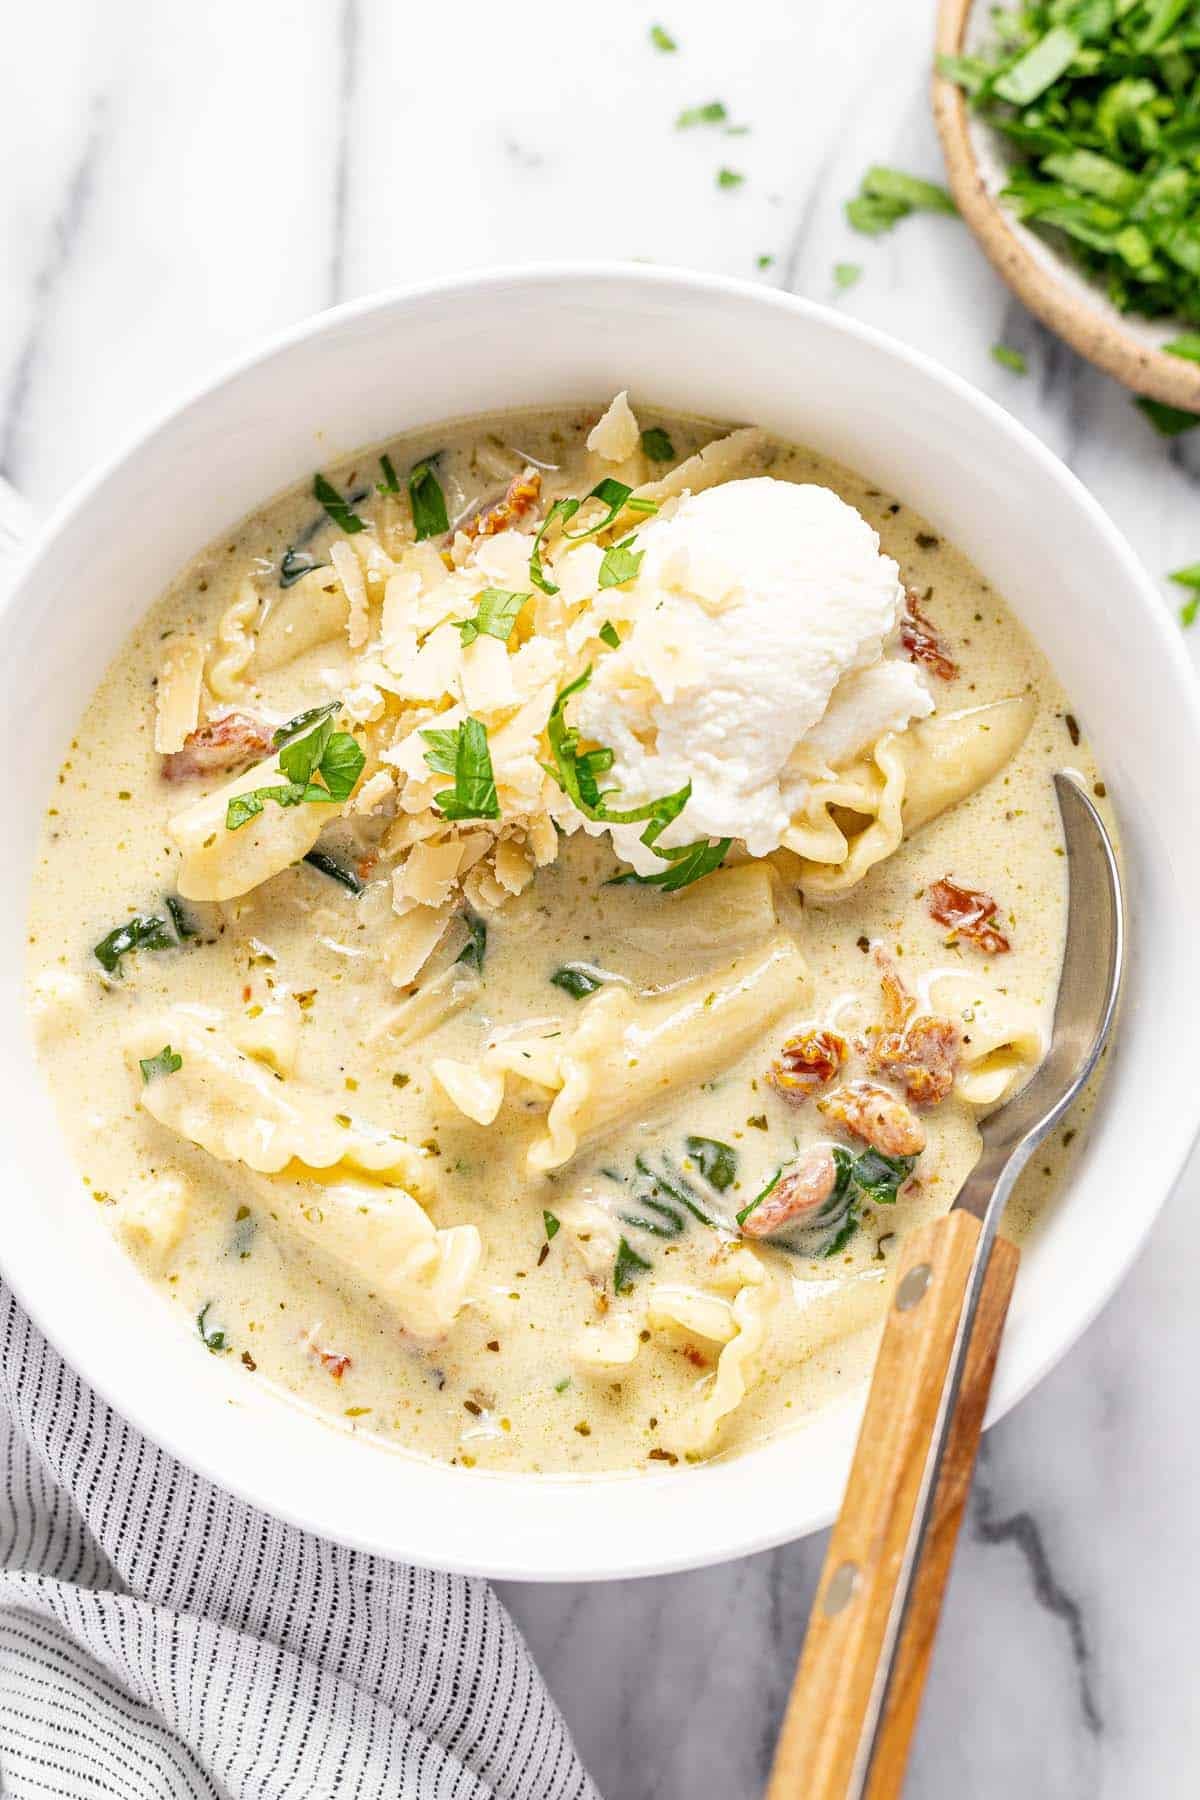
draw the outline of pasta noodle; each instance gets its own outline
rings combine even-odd
[[[991,982],[977,975],[952,973],[937,974],[928,984],[930,1006],[937,1012],[961,1020],[963,1029],[961,1060],[954,1091],[971,1106],[994,1106],[1004,1099],[1038,1066],[1046,1051],[1046,1037],[1037,1011],[1026,1002],[998,990]]]
[[[218,701],[230,701],[240,696],[255,647],[254,629],[260,610],[260,598],[254,583],[247,577],[241,583],[235,598],[224,611],[217,626],[216,643],[208,658],[206,677],[209,690]]]
[[[188,634],[169,638],[164,649],[157,679],[156,698],[155,750],[163,754],[178,751],[198,724],[205,669],[204,645],[195,636]]]

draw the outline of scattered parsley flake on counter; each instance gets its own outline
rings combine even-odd
[[[916,211],[954,214],[957,210],[947,190],[939,185],[899,170],[873,164],[862,178],[858,195],[846,203],[845,212],[851,227],[866,235],[879,235],[892,229],[898,221]]]
[[[183,1065],[182,1056],[172,1051],[171,1046],[168,1044],[152,1058],[138,1060],[144,1084],[147,1084],[156,1078],[176,1073]]]
[[[862,275],[862,265],[856,263],[838,262],[833,266],[833,275],[835,286],[841,289],[847,289],[855,284]]]
[[[773,266],[775,259],[774,255],[770,253],[760,253],[756,259],[756,267],[760,270],[765,270]]]
[[[716,185],[721,189],[732,189],[737,188],[744,184],[746,178],[744,174],[723,166],[718,171],[716,177]]]
[[[728,116],[725,106],[719,101],[713,101],[699,106],[685,109],[677,116],[676,129],[687,129],[701,124],[724,123]]]
[[[520,611],[531,595],[527,592],[514,592],[488,587],[479,594],[476,614],[472,618],[453,622],[460,633],[464,648],[474,643],[480,635],[489,635],[506,644],[510,638]]]
[[[643,451],[652,461],[673,461],[676,453],[668,433],[661,427],[653,427],[642,431],[640,440]]]
[[[322,473],[316,473],[313,483],[313,493],[331,519],[347,534],[353,535],[366,529],[365,522],[353,509],[351,505],[328,480]]]
[[[447,819],[499,818],[500,811],[486,728],[479,719],[469,715],[456,729],[425,729],[420,734],[431,747],[425,754],[425,762],[434,772],[454,775],[455,787],[435,794],[434,802]]]
[[[1027,374],[1027,362],[1023,353],[1016,349],[1003,343],[994,343],[991,348],[991,356],[996,363],[1019,375]]]
[[[416,464],[409,473],[407,484],[416,539],[419,543],[428,538],[445,534],[450,529],[444,494],[433,467],[433,459],[427,458]]]
[[[380,463],[384,478],[376,484],[376,490],[381,494],[399,494],[402,490],[391,459],[385,452],[380,457]]]
[[[1171,573],[1168,578],[1173,582],[1192,591],[1189,599],[1182,604],[1179,610],[1180,623],[1185,627],[1192,627],[1200,613],[1200,562]]]
[[[1134,403],[1162,436],[1171,437],[1182,435],[1200,425],[1200,415],[1183,410],[1146,396],[1136,396]]]
[[[659,52],[668,53],[677,51],[678,45],[676,41],[661,24],[653,24],[649,31],[649,37],[652,44]]]

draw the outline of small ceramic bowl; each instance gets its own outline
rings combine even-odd
[[[1126,1270],[1185,1158],[1200,1119],[1194,1049],[1200,978],[1193,923],[1200,876],[1200,716],[1191,668],[1154,588],[1121,537],[1083,486],[1005,411],[922,356],[823,307],[736,281],[630,265],[501,271],[365,300],[306,322],[221,374],[125,447],[55,512],[3,614],[0,751],[6,770],[6,877],[0,885],[0,1031],[5,1119],[0,1138],[0,1265],[22,1303],[67,1360],[126,1417],[180,1459],[255,1505],[326,1537],[423,1564],[522,1579],[617,1577],[692,1567],[764,1548],[824,1526],[839,1504],[862,1405],[857,1396],[760,1450],[700,1467],[593,1480],[490,1474],[439,1465],[334,1428],[202,1351],[193,1328],[150,1288],[111,1237],[63,1146],[21,1009],[28,897],[44,810],[87,697],[132,626],[182,564],[266,497],[359,446],[451,418],[517,405],[600,404],[625,385],[645,405],[758,424],[852,465],[925,515],[975,562],[1053,660],[1090,735],[1122,821],[1132,924],[1126,1003],[1103,1095],[1078,1164],[1026,1250],[992,1394],[992,1417],[1007,1411],[1072,1345]]]
[[[1064,251],[1020,222],[999,195],[1007,179],[1008,153],[999,133],[971,113],[961,88],[934,72],[932,91],[933,112],[943,149],[950,187],[960,212],[999,275],[1035,316],[1088,360],[1136,392],[1182,409],[1200,412],[1200,365],[1165,352],[1161,346],[1190,327],[1178,320],[1152,321],[1120,312]],[[938,10],[937,55],[955,55],[982,47],[987,42],[990,8],[968,0],[943,0]]]

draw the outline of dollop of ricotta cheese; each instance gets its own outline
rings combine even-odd
[[[918,669],[890,651],[905,598],[897,564],[880,552],[878,535],[858,512],[828,488],[763,477],[729,482],[683,498],[671,515],[652,520],[637,532],[635,548],[644,552],[636,580],[612,596],[620,622],[621,646],[600,658],[572,716],[585,736],[613,749],[614,808],[633,807],[691,784],[689,803],[658,840],[666,848],[708,837],[740,839],[755,857],[775,849],[814,781],[852,760],[880,737],[932,712],[933,700]],[[643,825],[590,826],[591,832],[609,829],[619,854],[642,874],[659,872],[664,863],[639,841]]]

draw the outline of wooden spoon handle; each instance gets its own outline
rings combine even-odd
[[[994,1366],[1019,1260],[1017,1247],[1001,1237],[992,1247],[935,1493],[930,1523],[916,1567],[869,1773],[856,1763],[920,1492],[981,1224],[970,1213],[956,1210],[914,1232],[903,1248],[885,1330],[843,1505],[832,1535],[777,1751],[766,1800],[844,1800],[860,1794],[882,1800],[900,1793],[948,1574],[974,1466]]]

